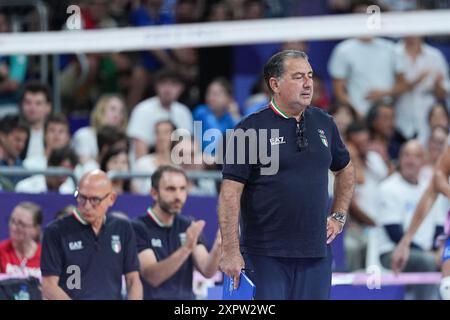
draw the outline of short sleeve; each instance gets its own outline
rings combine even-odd
[[[230,135],[227,135],[223,163],[223,168],[222,173],[223,179],[227,179],[239,182],[245,184],[249,178],[252,170],[252,165],[250,164],[249,157],[250,152],[249,139],[245,138],[244,139],[247,128],[240,122],[235,128]]]
[[[349,64],[348,57],[350,56],[345,53],[345,49],[344,45],[347,43],[340,42],[334,49],[331,55],[328,65],[328,71],[332,78],[342,79],[346,79],[349,75]]]
[[[125,228],[125,237],[126,241],[125,243],[126,249],[124,253],[123,269],[123,273],[126,274],[130,272],[139,271],[139,263],[137,253],[137,245],[135,233],[129,221],[123,221]]]
[[[380,189],[379,194],[378,208],[377,221],[380,225],[403,225],[401,214],[401,208],[397,207],[399,202],[394,193],[388,188],[382,186]]]
[[[346,167],[350,161],[350,155],[341,138],[335,122],[331,118],[332,126],[332,142],[331,147],[332,161],[330,167],[330,171],[338,171]]]
[[[49,225],[44,232],[42,244],[41,258],[40,265],[42,276],[60,276],[63,272],[64,267],[63,264],[63,257],[64,253],[63,249],[61,245],[61,239],[58,230],[55,225]]]
[[[134,231],[135,236],[135,240],[137,252],[138,254],[143,251],[147,249],[153,249],[150,244],[148,240],[147,235],[145,228],[145,227],[141,221],[137,220],[132,222],[132,226]]]
[[[127,130],[127,133],[129,137],[138,139],[143,141],[148,144],[150,143],[150,137],[153,133],[152,130],[154,129],[152,120],[149,124],[149,115],[144,108],[140,106],[136,106],[131,114],[131,115]]]

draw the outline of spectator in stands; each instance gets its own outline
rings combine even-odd
[[[393,250],[402,237],[411,222],[412,216],[420,198],[417,196],[425,192],[426,184],[419,181],[419,172],[424,160],[424,149],[417,140],[410,140],[402,146],[399,161],[399,170],[380,184],[378,218],[379,223],[382,227],[378,245],[382,265],[386,268],[390,268]],[[438,270],[437,260],[433,251],[435,237],[443,232],[443,221],[440,217],[439,212],[435,212],[427,216],[412,241],[410,255],[406,265],[405,272],[433,272]],[[413,291],[412,299],[417,300],[432,299],[437,297],[438,287],[434,285],[416,285],[412,287]]]
[[[187,133],[191,133],[193,124],[191,112],[186,106],[177,101],[184,88],[184,86],[178,72],[165,69],[158,72],[155,78],[155,84],[156,96],[143,101],[136,106],[131,114],[127,132],[132,141],[133,152],[136,160],[148,153],[150,147],[155,145],[155,125],[159,120],[169,119],[174,122],[178,129],[182,129]]]
[[[227,129],[233,129],[240,117],[239,108],[234,100],[231,85],[225,78],[215,78],[208,87],[205,98],[205,104],[197,106],[193,112],[193,120],[201,123],[201,141],[198,141],[201,145],[203,152],[208,145],[215,148],[225,135]],[[220,130],[221,136],[214,136],[214,141],[207,141],[208,138],[204,137],[205,132],[211,129]]]
[[[127,109],[123,100],[119,95],[113,94],[105,94],[100,97],[90,115],[90,126],[81,128],[74,133],[73,140],[73,146],[79,157],[81,163],[83,164],[90,160],[96,160],[98,155],[97,132],[102,126],[109,125],[125,130],[127,126],[128,117],[127,114]]]
[[[450,118],[449,113],[447,109],[443,104],[438,103],[433,105],[430,110],[427,117],[427,130],[423,132],[418,136],[418,140],[425,146],[429,138],[430,132],[436,127],[440,127],[444,128],[449,131],[450,127]]]
[[[376,208],[377,192],[379,183],[388,176],[389,171],[383,159],[378,153],[374,152],[369,149],[369,132],[364,122],[358,121],[348,126],[346,134],[346,141],[352,162],[355,168],[356,185],[354,194],[351,201],[349,213],[349,219],[344,237],[344,244],[346,255],[346,265],[348,271],[354,271],[365,267],[368,232],[369,228],[375,225],[377,213]]]
[[[33,81],[26,84],[21,102],[21,112],[23,119],[27,122],[30,127],[30,133],[25,155],[26,156],[22,158],[38,156],[45,156],[44,135],[44,130],[45,120],[52,110],[51,97],[50,89],[47,85]]]
[[[198,22],[200,18],[201,12],[201,7],[198,0],[177,0],[175,6],[175,20],[177,24],[184,23],[189,23]]]
[[[141,52],[140,60],[134,68],[132,72],[130,91],[127,99],[127,103],[131,109],[132,108],[145,98],[144,94],[151,79],[150,75],[161,68],[167,68],[175,70],[176,64],[169,50],[157,49],[152,50]],[[130,24],[137,27],[163,25],[175,24],[175,17],[171,14],[167,13],[163,13],[161,9],[163,2],[162,0],[146,0],[138,7],[130,12],[129,19]]]
[[[41,225],[43,218],[42,210],[37,204],[30,202],[20,202],[12,211],[9,221],[9,239],[0,242],[0,273],[4,273],[15,276],[32,276],[37,278],[41,277],[40,266],[41,247],[40,242]]]
[[[328,70],[333,80],[333,85],[334,93],[338,103],[347,104],[351,105],[361,116],[365,116],[373,102],[385,97],[396,97],[407,89],[406,82],[404,76],[404,67],[396,60],[394,48],[394,44],[390,41],[380,38],[363,37],[363,38],[344,40],[335,47],[331,55],[328,66]],[[377,3],[370,1],[355,1],[352,12],[357,13],[366,13],[367,7]]]
[[[345,135],[347,131],[348,126],[352,123],[359,121],[357,113],[350,105],[340,104],[342,105],[336,105],[331,108],[330,112],[335,122],[341,137],[345,139]]]
[[[134,171],[139,172],[146,173],[150,176],[159,166],[172,164],[171,152],[176,142],[171,140],[171,135],[176,129],[175,125],[169,120],[161,120],[155,124],[155,143],[154,152],[143,156],[138,159],[135,164]],[[134,192],[146,195],[150,192],[151,186],[151,178],[135,178],[132,182],[132,188]]]
[[[23,166],[28,169],[33,169],[42,170],[47,168],[47,162],[50,155],[53,150],[61,148],[70,144],[70,133],[69,124],[67,119],[64,114],[50,114],[46,119],[44,127],[44,137],[45,155],[37,155],[24,159]]]
[[[7,115],[2,119],[0,121],[0,143],[2,150],[2,157],[0,160],[0,166],[22,166],[22,162],[20,155],[26,147],[26,143],[29,135],[29,128],[28,124],[21,120],[18,115]],[[2,181],[3,189],[9,190],[13,189],[15,184],[24,177],[12,176]]]
[[[230,6],[227,2],[227,0],[221,0],[223,1],[219,1],[212,3],[209,4],[205,3],[205,4],[209,5],[207,6],[204,14],[205,15],[204,19],[212,22],[213,21],[227,21],[232,19],[232,9],[231,11]]]
[[[10,112],[17,113],[19,110],[18,106],[20,97],[19,94],[19,88],[24,81],[26,76],[28,61],[27,57],[24,55],[8,55],[10,56],[0,55],[0,117]],[[3,33],[10,32],[10,22],[7,14],[0,11],[0,34]]]
[[[423,167],[421,168],[419,178],[420,181],[427,181],[431,180],[433,173],[433,169],[436,165],[439,158],[443,153],[447,144],[448,138],[448,130],[438,126],[433,129],[431,133],[430,137],[428,141],[427,148],[426,161]]]
[[[139,264],[136,251],[136,239],[129,221],[105,215],[114,203],[117,195],[113,190],[111,181],[103,171],[95,170],[83,176],[79,183],[76,194],[77,206],[72,215],[52,222],[45,230],[42,245],[42,251],[41,264],[43,297],[47,299],[121,299],[122,275],[125,275],[128,299],[142,299],[142,285],[139,278]]]
[[[395,117],[395,111],[393,106],[388,102],[382,100],[376,102],[369,111],[367,115],[367,123],[370,135],[370,150],[374,151],[380,154],[389,168],[391,172],[393,171],[392,162],[393,159],[397,159],[400,147],[405,140],[395,129],[394,121]]]
[[[396,128],[399,129],[403,136],[409,139],[418,136],[428,136],[430,132],[427,127],[426,118],[430,110],[435,103],[439,101],[444,101],[449,91],[450,87],[448,72],[448,66],[444,56],[439,50],[428,45],[423,42],[423,38],[418,36],[410,36],[399,42],[395,47],[397,58],[405,63],[405,70],[404,74],[408,85],[407,91],[400,95],[395,105],[396,113]]]
[[[130,169],[128,158],[128,153],[127,149],[119,147],[113,147],[108,150],[100,161],[100,170],[107,172],[112,171],[119,172],[128,173]],[[121,194],[125,192],[130,192],[130,180],[118,178],[119,179],[112,179],[113,190],[118,194]]]
[[[219,261],[221,250],[221,237],[219,231],[211,250],[209,253],[201,235],[205,224],[204,220],[194,221],[180,214],[187,198],[187,188],[188,178],[183,170],[170,166],[161,166],[152,176],[152,184],[151,195],[154,200],[154,206],[149,208],[145,215],[137,219],[133,225],[136,234],[140,265],[140,272],[144,286],[144,299],[193,299],[193,275],[194,267],[199,270],[201,274],[208,278],[213,276],[218,270]]]
[[[183,137],[183,139],[176,143],[171,153],[173,163],[179,166],[187,172],[192,171],[202,171],[212,169],[214,169],[214,159],[210,154],[202,153],[200,145],[194,138]],[[207,178],[200,178],[198,179],[190,179],[188,182],[188,193],[192,195],[216,195],[217,193],[215,181]]]
[[[75,184],[72,178],[65,176],[35,175],[28,178],[24,179],[17,183],[15,190],[16,192],[31,193],[36,193],[55,192],[63,194],[73,194],[75,190]],[[62,167],[67,169],[73,171],[78,163],[78,159],[74,151],[70,146],[67,145],[58,149],[53,149],[49,156],[47,166],[50,167]]]
[[[265,107],[269,104],[270,100],[270,92],[267,87],[265,83],[264,78],[261,76],[255,83],[251,91],[251,95],[245,100],[245,105],[244,116],[251,114]]]
[[[90,171],[100,168],[100,162],[109,149],[113,147],[128,149],[128,139],[125,132],[121,129],[115,126],[106,125],[99,128],[96,135],[98,154],[95,159],[90,159],[82,165],[80,164],[77,166],[75,174],[79,178]]]

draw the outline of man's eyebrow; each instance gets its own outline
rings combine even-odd
[[[307,73],[303,72],[296,72],[291,75],[293,76],[302,75],[309,74],[307,75],[312,74],[313,74],[313,71],[308,71]]]

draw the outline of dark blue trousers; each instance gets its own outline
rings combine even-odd
[[[329,299],[330,294],[332,270],[332,255],[330,246],[328,246],[328,252],[327,257],[321,258],[283,258],[244,254],[245,266],[247,275],[254,283],[256,287],[255,300],[322,300]]]

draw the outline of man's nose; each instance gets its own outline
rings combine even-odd
[[[306,88],[311,88],[313,84],[313,80],[309,78],[307,78],[304,82],[303,87]]]

